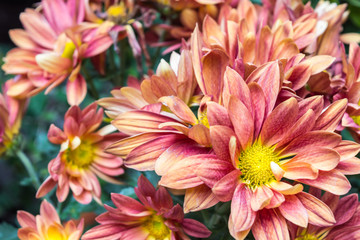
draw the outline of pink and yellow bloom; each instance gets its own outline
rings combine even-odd
[[[84,22],[85,10],[84,1],[74,0],[65,1],[61,0],[49,1],[51,0],[43,0],[38,10],[28,9],[20,15],[20,19],[25,29],[18,29],[10,30],[10,36],[17,47],[8,52],[4,60],[5,64],[2,67],[6,73],[11,74],[22,75],[9,90],[9,95],[20,97],[24,96],[29,97],[37,94],[46,89],[47,93],[60,84],[67,78],[67,97],[70,105],[79,105],[85,97],[87,91],[85,78],[79,73],[83,59],[95,56],[106,50],[113,42],[108,32],[108,27],[104,25],[96,25]]]
[[[355,156],[360,150],[359,144],[341,140],[341,136],[334,132],[346,109],[346,100],[337,101],[324,110],[322,97],[313,97],[298,102],[294,97],[276,104],[281,86],[281,75],[278,62],[271,62],[255,70],[247,79],[247,84],[237,72],[229,68],[225,71],[223,99],[226,108],[223,112],[211,110],[225,108],[216,103],[207,102],[211,142],[214,153],[190,156],[175,163],[162,177],[160,184],[167,187],[178,189],[189,189],[204,184],[210,188],[218,200],[226,202],[232,200],[231,213],[229,220],[229,229],[232,235],[238,239],[243,239],[251,229],[256,239],[272,239],[277,234],[282,234],[285,240],[289,238],[285,219],[305,228],[309,222],[321,226],[330,226],[334,220],[331,212],[325,204],[311,195],[303,192],[303,183],[337,194],[346,194],[351,186],[344,174],[359,174],[359,168],[350,168],[359,161]],[[284,178],[294,181],[294,184],[289,184]],[[313,216],[323,215],[323,220]],[[267,233],[266,228],[272,229]]]
[[[22,211],[18,211],[17,216],[18,221],[21,227],[18,231],[18,236],[20,240],[80,240],[84,227],[83,219],[77,226],[73,220],[68,221],[63,226],[58,215],[54,207],[48,202],[45,199],[41,204],[40,211],[40,215],[34,216],[28,212]]]
[[[150,182],[145,177],[141,175],[138,180],[138,187],[134,190],[140,202],[129,197],[119,194],[113,193],[111,197],[116,208],[105,205],[107,211],[95,219],[101,224],[85,233],[82,239],[87,240],[101,240],[112,239],[131,240],[135,239],[140,240],[161,239],[165,240],[190,239],[187,235],[198,238],[204,238],[209,237],[211,233],[204,225],[197,221],[189,218],[184,218],[184,214],[180,205],[174,205],[171,197],[164,187],[160,187],[156,190]]]
[[[72,190],[74,198],[79,202],[83,204],[87,204],[91,202],[92,198],[101,203],[101,188],[97,177],[112,183],[118,184],[120,182],[111,177],[123,174],[122,166],[123,162],[121,158],[115,156],[103,151],[110,143],[119,139],[124,135],[115,133],[109,134],[114,128],[107,126],[97,130],[102,122],[103,114],[102,110],[96,111],[96,104],[92,104],[82,110],[77,106],[70,107],[65,116],[64,131],[51,124],[48,134],[49,141],[62,147],[56,158],[49,162],[48,168],[50,175],[40,187],[37,193],[37,198],[44,196],[57,185],[56,195],[59,201],[64,201],[67,197],[70,189]]]

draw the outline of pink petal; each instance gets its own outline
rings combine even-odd
[[[294,195],[288,195],[286,196],[285,197],[285,201],[279,206],[279,210],[282,215],[283,216],[288,220],[293,223],[301,227],[306,228],[308,225],[308,216],[306,208],[304,207],[298,198]]]
[[[303,192],[300,193],[296,195],[303,205],[307,210],[307,212],[309,219],[309,223],[314,225],[317,226],[330,226],[334,224],[336,222],[333,214],[331,210],[328,206],[318,199],[310,194]]]
[[[231,206],[231,215],[234,226],[235,231],[238,232],[246,230],[252,227],[256,217],[256,212],[255,212],[251,209],[250,200],[252,196],[251,190],[247,188],[245,184],[239,184],[236,188],[232,199]]]
[[[257,239],[273,239],[290,240],[290,238],[286,222],[284,218],[278,213],[272,209],[268,210],[264,209],[258,212],[258,216],[252,228],[252,232],[256,240]]]

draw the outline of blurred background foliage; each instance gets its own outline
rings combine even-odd
[[[18,141],[22,148],[33,164],[41,182],[48,176],[47,165],[49,161],[55,157],[58,152],[58,148],[50,143],[47,138],[47,132],[51,122],[62,128],[64,115],[68,108],[65,93],[65,85],[54,90],[46,96],[42,93],[32,98],[29,102],[28,109],[24,118],[20,136]],[[35,198],[36,189],[23,166],[16,156],[7,156],[0,159],[0,239],[7,240],[17,239],[17,230],[16,211],[21,209],[38,215],[41,200]],[[138,76],[136,65],[129,46],[126,40],[120,43],[126,50],[122,54],[124,58],[115,57],[115,60],[106,64],[108,72],[114,73],[105,77],[98,74],[88,62],[86,66],[87,73],[93,80],[97,92],[89,92],[87,99],[80,105],[83,107],[100,97],[108,96],[113,86],[110,82],[121,83],[130,75]],[[32,7],[36,0],[13,0],[0,2],[0,60],[4,57],[7,51],[14,47],[8,36],[9,29],[22,27],[19,21],[19,14],[27,7]],[[213,232],[211,239],[231,239],[227,227],[227,217],[229,213],[230,204],[226,202],[201,213],[190,213],[188,216],[201,221],[207,225]],[[70,197],[64,204],[54,204],[61,213],[61,220],[67,220],[71,218],[77,219],[81,216],[86,218],[91,222],[95,215],[90,212],[98,214],[105,212],[103,208],[93,201],[90,205],[81,205]],[[109,197],[111,192],[121,193],[136,198],[133,188],[137,185],[137,179],[141,173],[127,168],[126,174],[119,178],[127,184],[122,186],[101,183],[103,191],[102,198],[103,202],[111,205]],[[360,32],[360,0],[330,0],[338,4],[347,3],[350,11],[350,17],[344,25],[344,32]],[[360,176],[349,176],[353,187],[351,192],[360,193]],[[149,49],[151,55],[156,67],[161,57],[158,49]],[[155,186],[159,178],[155,173],[146,171],[145,175]],[[0,71],[0,81],[1,85],[10,77]],[[184,198],[177,196],[173,196],[176,203],[182,204]],[[346,131],[342,136],[346,139],[352,139]],[[115,56],[113,48],[108,52],[109,57]],[[53,203],[57,203],[54,193],[50,198]],[[312,0],[311,5],[316,6],[318,0]],[[252,1],[259,4],[259,0]]]

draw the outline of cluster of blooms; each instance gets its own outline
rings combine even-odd
[[[115,177],[124,173],[123,166],[140,171],[154,171],[161,177],[157,191],[145,177],[140,176],[135,192],[141,203],[129,197],[115,193],[110,196],[116,208],[105,205],[106,212],[96,218],[99,225],[85,233],[81,239],[187,239],[191,236],[199,238],[209,237],[211,233],[202,223],[184,217],[184,213],[204,210],[222,202],[231,202],[231,211],[228,220],[229,233],[236,239],[245,239],[251,232],[255,239],[360,239],[360,207],[356,193],[342,197],[350,191],[351,187],[346,175],[360,174],[360,160],[356,157],[360,149],[360,47],[355,41],[360,38],[354,34],[341,35],[342,25],[348,15],[346,6],[320,1],[315,9],[299,0],[263,0],[261,5],[255,5],[248,0],[222,1],[218,0],[156,1],[144,1],[138,4],[132,1],[43,0],[38,8],[26,10],[20,17],[25,30],[12,30],[9,35],[18,47],[7,53],[3,70],[17,77],[8,81],[1,97],[0,150],[11,143],[12,136],[18,132],[26,98],[44,90],[49,91],[67,79],[67,95],[70,108],[65,115],[63,131],[52,124],[48,133],[49,142],[60,145],[59,154],[48,164],[49,176],[37,191],[37,198],[43,197],[56,187],[57,200],[63,202],[71,191],[78,203],[89,204],[93,199],[101,204],[101,189],[98,177],[110,183],[120,183]],[[157,44],[162,46],[171,45],[170,50],[181,47],[180,53],[172,52],[169,63],[162,60],[154,73],[139,81],[131,76],[127,85],[112,91],[112,96],[101,99],[82,110],[78,106],[86,96],[86,81],[81,72],[82,60],[91,57],[96,68],[102,71],[107,49],[120,39],[127,37],[136,58],[143,54],[150,61],[146,48],[145,33],[139,19],[134,18],[138,10],[143,14],[141,20],[150,30],[166,29],[171,40]],[[63,227],[55,210],[48,202],[43,201],[39,217],[20,211],[17,218],[22,228],[18,231],[19,239],[79,239],[83,230],[83,223],[76,224],[71,220]],[[166,5],[180,13],[179,25],[151,25],[153,15],[146,2],[156,5]],[[166,188],[184,194],[184,206],[175,205]],[[112,124],[99,129],[103,119],[103,110],[97,110],[97,104],[104,109]],[[356,141],[343,140],[339,132],[346,128]],[[346,54],[344,45],[349,43],[349,54]]]

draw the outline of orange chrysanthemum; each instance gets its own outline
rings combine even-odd
[[[37,198],[44,196],[53,188],[57,185],[56,195],[60,202],[64,201],[68,195],[70,189],[72,190],[74,198],[81,203],[86,204],[91,202],[92,198],[100,202],[101,190],[97,176],[108,182],[120,183],[111,177],[123,174],[124,170],[121,168],[123,163],[122,159],[113,155],[104,152],[104,149],[112,142],[122,137],[122,134],[109,134],[109,125],[97,131],[102,121],[103,115],[103,110],[96,111],[96,104],[91,104],[83,110],[76,106],[71,107],[65,115],[64,132],[52,124],[48,133],[48,137],[51,142],[62,146],[57,157],[50,162],[48,167],[50,175],[37,191]],[[110,131],[114,130],[110,126]]]
[[[18,211],[17,218],[21,227],[18,231],[18,236],[20,240],[79,240],[83,231],[84,225],[83,220],[81,220],[77,227],[73,220],[68,221],[66,224],[62,225],[59,217],[55,209],[51,204],[44,200],[41,204],[40,211],[40,215],[37,215],[36,217],[29,213],[24,211]]]

